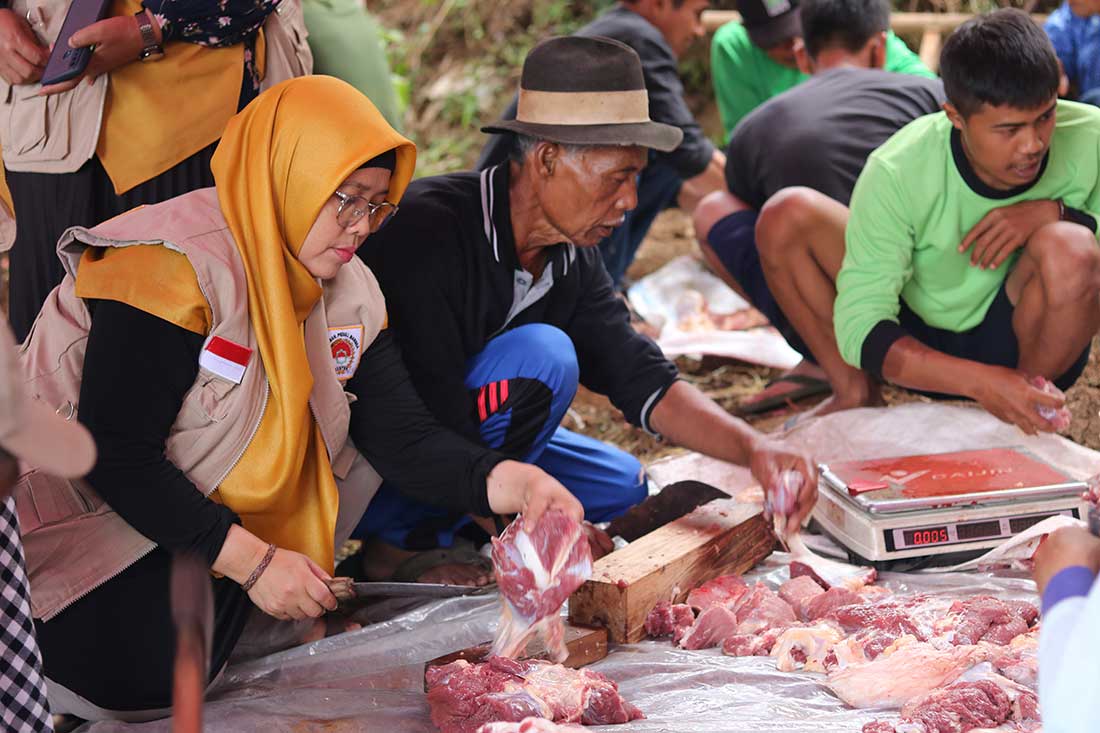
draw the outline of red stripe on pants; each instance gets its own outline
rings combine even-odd
[[[478,403],[479,418],[483,423],[488,417],[485,401],[485,394],[486,390],[484,386],[479,390]]]
[[[489,407],[491,413],[495,413],[498,409],[499,405],[498,398],[497,382],[493,382],[488,385],[489,393]]]
[[[506,379],[499,382],[500,386],[500,405],[503,406],[506,402],[508,398],[508,380]]]

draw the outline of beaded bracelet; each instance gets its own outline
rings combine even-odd
[[[272,560],[277,549],[274,544],[269,544],[266,552],[263,558],[247,579],[241,586],[244,592],[249,592],[259,579]]]

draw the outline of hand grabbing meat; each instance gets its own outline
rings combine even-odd
[[[508,460],[497,464],[487,476],[487,496],[490,507],[496,514],[504,515],[521,514],[525,517],[526,531],[531,532],[544,512],[556,509],[579,523],[585,514],[582,505],[561,483],[537,466],[518,461]]]
[[[503,607],[502,619],[493,644],[493,655],[515,657],[525,649],[527,642],[536,631],[542,634],[555,661],[563,661],[567,655],[563,638],[564,630],[560,614],[561,607],[568,598],[592,574],[592,557],[587,535],[579,522],[556,510],[544,513],[530,531],[524,518],[520,517],[508,527],[499,539],[493,538],[492,558]]]
[[[750,458],[750,468],[754,476],[764,490],[766,513],[774,512],[787,518],[780,531],[784,535],[797,532],[806,516],[812,511],[817,499],[817,474],[812,460],[802,452],[788,447],[779,442],[762,438],[754,445]]]
[[[1069,428],[1072,421],[1072,415],[1069,410],[1064,404],[1065,395],[1058,387],[1044,377],[1036,376],[1029,379],[1030,384],[1046,393],[1062,399],[1063,405],[1057,408],[1041,404],[1036,404],[1036,410],[1041,417],[1051,424],[1053,430],[1061,432]]]
[[[1064,397],[1050,393],[1032,383],[1028,376],[1017,370],[998,366],[982,365],[979,373],[974,373],[975,387],[967,393],[991,414],[1004,422],[1013,424],[1029,435],[1054,431],[1054,425],[1040,414],[1039,409],[1049,409],[1057,411],[1064,408]]]

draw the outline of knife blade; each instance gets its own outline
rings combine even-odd
[[[340,603],[346,604],[362,598],[402,597],[415,598],[446,598],[485,595],[495,591],[496,583],[485,586],[469,586],[425,583],[377,582],[355,582],[350,578],[342,577],[329,580],[327,584]]]

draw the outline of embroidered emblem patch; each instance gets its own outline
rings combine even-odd
[[[334,369],[338,380],[342,382],[351,378],[358,367],[362,350],[363,326],[359,325],[338,327],[329,329],[329,341]]]
[[[241,384],[253,350],[218,336],[214,336],[208,340],[201,353],[199,359],[199,366],[214,374],[237,384]]]

